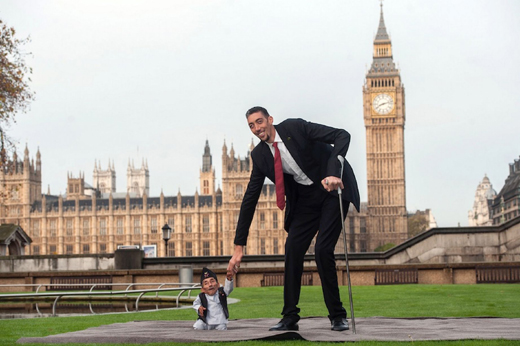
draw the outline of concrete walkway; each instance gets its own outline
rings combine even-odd
[[[494,318],[387,318],[377,317],[356,319],[356,328],[357,334],[353,334],[352,330],[341,332],[331,331],[328,319],[323,317],[311,317],[300,320],[298,332],[268,332],[269,327],[277,323],[280,319],[258,319],[236,320],[230,321],[227,331],[196,331],[192,329],[193,321],[138,321],[100,326],[80,331],[44,337],[26,338],[19,339],[17,343],[122,343],[183,342],[226,341],[255,340],[279,340],[296,339],[314,341],[355,341],[366,340],[389,341],[446,340],[479,339],[497,339],[520,340],[520,319]]]

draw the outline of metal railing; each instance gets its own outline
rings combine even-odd
[[[148,293],[154,293],[157,299],[159,296],[159,292],[169,292],[173,291],[178,293],[175,299],[175,305],[178,309],[181,296],[188,291],[187,299],[191,299],[191,291],[195,289],[200,289],[200,284],[194,283],[114,283],[110,284],[104,283],[99,284],[88,284],[91,286],[89,291],[69,292],[55,292],[39,291],[42,286],[48,287],[53,286],[64,286],[77,287],[79,284],[22,284],[0,285],[0,287],[36,287],[36,293],[0,294],[0,301],[16,298],[30,298],[55,297],[52,307],[52,316],[56,316],[56,305],[62,297],[80,297],[84,296],[88,297],[97,296],[107,297],[120,295],[124,295],[125,298],[129,298],[128,294],[137,294],[135,302],[135,312],[139,312],[139,302],[144,295]],[[99,291],[93,292],[94,288],[99,285],[126,286],[126,290],[112,291]],[[150,289],[129,290],[135,286],[152,286],[160,285],[156,288]],[[41,316],[43,315],[40,311],[37,302],[35,305],[37,313]],[[89,301],[89,308],[92,314],[96,314],[92,307],[92,303]],[[131,312],[128,308],[128,303],[125,301],[125,308],[126,312]],[[171,285],[180,287],[162,288],[165,286],[173,286]],[[83,282],[80,286],[86,286]],[[156,305],[156,311],[160,308]]]

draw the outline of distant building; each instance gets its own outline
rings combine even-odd
[[[514,163],[509,164],[509,175],[506,179],[503,187],[494,199],[492,206],[493,214],[492,213],[493,225],[497,225],[508,221],[519,216],[520,216],[520,158],[514,160]]]
[[[425,211],[417,210],[416,212],[408,214],[408,232],[409,237],[412,237],[423,232],[432,228],[436,228],[437,224],[433,214],[430,209],[423,210]]]
[[[101,163],[95,162],[93,174],[93,186],[101,193],[107,194],[116,192],[116,172],[114,166],[114,162],[110,163],[109,161],[107,170],[103,170],[101,167]],[[129,178],[127,175],[127,182]]]
[[[474,200],[473,207],[468,213],[468,226],[489,226],[493,224],[492,216],[492,207],[493,201],[496,196],[496,192],[493,188],[489,179],[486,174],[482,181],[477,187]]]

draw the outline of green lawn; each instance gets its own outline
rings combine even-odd
[[[353,286],[353,298],[356,317],[384,316],[389,317],[457,317],[488,316],[512,318],[520,318],[520,284],[495,284],[493,285],[407,285],[385,286]],[[14,345],[20,337],[35,337],[74,331],[107,324],[137,320],[196,320],[196,315],[192,309],[162,311],[73,317],[40,318],[9,320],[0,320],[0,345]],[[261,318],[279,318],[282,305],[282,287],[263,287],[261,288],[236,288],[230,297],[241,299],[239,303],[230,305],[231,319]],[[301,316],[326,316],[327,312],[324,305],[320,286],[305,286],[302,290],[302,296],[300,302]],[[497,340],[489,341],[466,340],[455,342],[413,342],[413,345],[444,346],[475,346],[480,345],[491,346],[520,345],[520,341]],[[231,346],[246,345],[250,346],[283,345],[310,345],[310,342],[296,341],[274,342],[245,342],[223,343]],[[356,342],[360,345],[410,345],[410,343],[386,342]],[[347,287],[341,287],[343,300],[347,311],[349,311]],[[153,343],[152,345],[168,345],[168,343]],[[191,343],[185,345],[198,346],[203,344]]]

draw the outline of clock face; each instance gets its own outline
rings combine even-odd
[[[385,115],[391,112],[394,107],[394,101],[393,99],[390,95],[383,93],[376,96],[373,101],[373,107],[374,109],[378,114]]]

